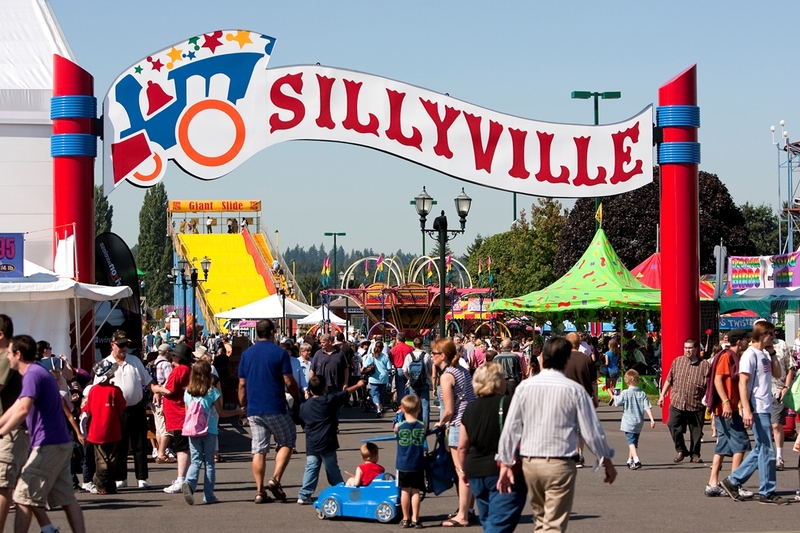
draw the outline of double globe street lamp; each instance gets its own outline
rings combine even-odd
[[[434,219],[433,228],[429,229],[425,227],[427,218],[430,213],[434,203],[433,199],[426,191],[424,186],[422,192],[415,197],[414,204],[420,219],[421,231],[434,239],[438,239],[439,251],[439,281],[440,289],[439,302],[440,306],[439,329],[440,338],[446,338],[446,281],[445,277],[446,261],[446,243],[454,239],[457,235],[465,232],[466,219],[471,207],[472,200],[462,188],[461,194],[454,199],[456,209],[461,226],[459,230],[448,230],[448,223],[443,209],[440,215]]]
[[[186,294],[187,286],[191,286],[193,293],[192,307],[193,323],[189,337],[194,349],[196,342],[196,324],[197,290],[198,284],[207,281],[211,264],[211,260],[205,255],[203,259],[200,263],[204,276],[202,280],[199,279],[199,271],[195,266],[185,259],[179,259],[177,267],[172,268],[172,277],[177,282],[179,275],[180,277],[183,293],[184,324],[188,326],[186,318]]]

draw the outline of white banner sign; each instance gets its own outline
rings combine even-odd
[[[228,29],[189,39],[142,60],[123,73],[113,84],[104,101],[104,179],[106,195],[125,179],[139,186],[152,186],[164,176],[167,159],[172,159],[186,171],[200,179],[214,179],[223,176],[266,147],[288,140],[315,140],[343,142],[377,149],[475,184],[530,195],[557,197],[589,197],[613,195],[636,189],[652,181],[652,105],[631,119],[613,125],[585,126],[540,122],[495,112],[441,94],[385,78],[347,70],[310,65],[265,69],[275,40],[259,33]]]

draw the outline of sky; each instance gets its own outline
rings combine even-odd
[[[800,111],[792,96],[800,84],[800,71],[794,61],[793,25],[800,19],[800,2],[693,1],[647,2],[446,1],[426,2],[235,0],[230,2],[155,0],[112,2],[105,0],[49,0],[78,63],[95,76],[95,93],[100,102],[114,79],[131,64],[178,41],[218,29],[243,28],[277,38],[268,67],[318,63],[382,76],[442,93],[497,112],[550,122],[591,124],[593,116],[592,100],[571,100],[571,91],[621,91],[621,100],[600,100],[600,124],[623,121],[656,102],[658,88],[695,62],[698,69],[698,102],[701,109],[701,170],[717,174],[738,203],[769,203],[777,208],[779,181],[783,200],[787,192],[786,169],[780,170],[770,128],[785,119],[789,138],[800,138]],[[164,182],[170,199],[261,199],[263,223],[269,233],[280,231],[280,248],[333,244],[324,232],[344,232],[337,242],[347,250],[369,248],[385,252],[422,252],[419,219],[410,201],[425,187],[456,226],[454,200],[463,186],[473,201],[464,234],[449,244],[455,253],[462,254],[478,234],[485,236],[507,231],[515,218],[511,194],[462,182],[389,155],[361,147],[335,143],[299,141],[279,144],[264,150],[225,177],[209,182],[190,177],[171,162]],[[138,240],[138,216],[145,191],[125,183],[108,197],[114,208],[113,229],[132,247]],[[518,195],[517,208],[528,210],[535,197]],[[96,183],[101,183],[101,167],[98,161]]]

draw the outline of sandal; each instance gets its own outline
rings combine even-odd
[[[272,478],[267,482],[266,488],[272,493],[276,500],[286,503],[287,497],[280,484],[276,479]]]
[[[454,519],[450,519],[443,521],[441,524],[442,527],[468,527],[470,526],[469,522],[465,523],[463,523],[459,522]]]
[[[273,500],[267,495],[265,491],[261,491],[256,493],[254,500],[255,505],[256,504],[270,503]]]
[[[166,456],[157,456],[155,460],[156,463],[159,464],[173,463],[177,462],[177,459],[175,458],[170,457]]]

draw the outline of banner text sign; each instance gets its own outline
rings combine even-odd
[[[381,150],[465,181],[492,188],[538,196],[561,197],[595,197],[624,193],[652,182],[652,105],[626,121],[612,125],[586,126],[542,122],[495,112],[441,94],[393,80],[349,70],[309,65],[266,69],[275,39],[258,33],[239,30],[221,30],[180,42],[135,64],[118,77],[105,97],[104,180],[106,195],[123,181],[146,187],[156,184],[165,174],[167,160],[172,159],[187,172],[201,179],[220,178],[266,147],[288,140],[314,140],[343,142]]]

